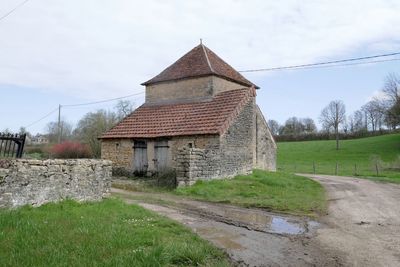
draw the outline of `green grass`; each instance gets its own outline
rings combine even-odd
[[[325,194],[322,186],[318,183],[307,178],[286,173],[278,172],[268,172],[260,170],[254,170],[251,175],[240,175],[232,179],[203,181],[196,182],[193,186],[184,188],[178,188],[175,193],[178,194],[200,200],[215,202],[219,202],[248,207],[255,207],[275,211],[293,214],[313,216],[319,213],[323,213],[326,209]]]
[[[400,134],[391,134],[374,137],[340,141],[340,150],[336,150],[334,140],[324,141],[283,142],[278,143],[278,169],[289,172],[309,173],[313,173],[313,160],[315,163],[316,169],[316,173],[325,174],[336,174],[336,161],[338,164],[338,175],[356,175],[367,177],[374,180],[379,180],[400,183],[400,172],[395,170],[396,167],[400,169]],[[378,162],[379,175],[376,174],[375,162]],[[356,172],[355,165],[357,165],[357,174]]]
[[[54,204],[47,204],[38,208],[24,207],[14,210],[8,210],[0,209],[0,266],[230,266],[224,253],[207,242],[201,239],[184,226],[135,205],[127,205],[116,199],[109,199],[101,202],[80,204],[69,200]]]

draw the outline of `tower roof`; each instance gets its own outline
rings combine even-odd
[[[255,85],[244,77],[241,74],[228,64],[212,51],[201,43],[201,44],[195,47],[155,77],[141,84],[144,85],[149,85],[162,82],[173,81],[190,78],[202,77],[212,75],[214,75],[239,84],[250,87],[253,86],[258,89],[259,87]]]

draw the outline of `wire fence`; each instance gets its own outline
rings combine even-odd
[[[330,162],[330,163],[314,161],[308,162],[297,162],[282,164],[278,164],[278,170],[281,171],[296,173],[326,174],[330,175],[353,176],[362,176],[385,177],[396,177],[400,178],[400,165],[398,162],[392,163],[385,163],[377,160],[369,163],[361,162],[363,163],[357,162]]]

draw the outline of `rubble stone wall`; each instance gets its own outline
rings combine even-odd
[[[100,200],[109,194],[111,186],[112,165],[111,161],[104,160],[84,159],[63,160],[59,159],[47,160],[36,160],[19,159],[15,160],[1,160],[0,169],[0,208],[13,208],[24,205],[29,205],[38,206],[48,202],[56,202],[67,198],[79,201],[93,201]]]

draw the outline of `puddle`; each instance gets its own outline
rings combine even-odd
[[[305,232],[305,228],[303,227],[298,223],[294,223],[290,222],[286,219],[277,217],[273,217],[271,223],[269,227],[271,232],[281,234],[301,234]]]
[[[305,233],[308,230],[305,226],[305,222],[273,215],[269,216],[265,214],[257,212],[248,212],[250,211],[243,212],[239,210],[232,210],[228,209],[223,211],[224,217],[230,218],[242,222],[247,223],[251,225],[256,228],[263,229],[267,232],[271,233],[297,235]],[[313,229],[317,228],[319,224],[313,221],[307,221],[307,227]]]

